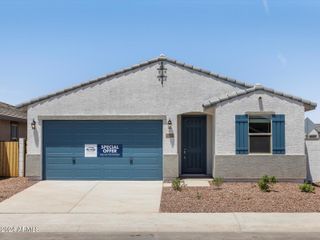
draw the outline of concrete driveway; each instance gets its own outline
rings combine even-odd
[[[0,203],[0,213],[154,213],[159,212],[162,188],[162,181],[42,181]]]

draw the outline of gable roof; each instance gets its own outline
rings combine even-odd
[[[160,55],[160,57],[134,65],[130,67],[122,69],[118,71],[110,73],[106,75],[90,81],[79,84],[74,86],[54,93],[39,97],[23,103],[16,106],[19,108],[21,108],[50,98],[61,95],[86,86],[97,83],[97,82],[106,80],[113,77],[144,67],[161,61],[167,62],[184,68],[195,71],[199,73],[207,75],[207,76],[216,78],[229,83],[237,85],[244,88],[248,88],[253,87],[253,85],[231,78],[214,73],[210,71],[206,70],[181,62],[177,61],[178,60],[168,58],[164,55]]]
[[[307,117],[305,120],[305,134],[308,135],[312,133],[314,131],[315,131],[320,134],[320,124],[315,124],[311,119]]]
[[[315,129],[315,125],[313,121],[309,118],[307,117],[304,122],[305,124],[305,134],[307,135]]]
[[[203,105],[204,109],[215,105],[222,102],[241,96],[257,91],[263,91],[289,99],[299,102],[304,104],[305,110],[306,111],[312,110],[316,108],[317,104],[308,100],[307,100],[288,94],[269,88],[263,86],[259,84],[257,84],[252,87],[244,90],[242,90],[236,91],[221,98],[216,98],[209,100],[205,103]]]
[[[0,119],[18,120],[25,120],[27,119],[27,115],[26,112],[16,108],[15,106],[10,105],[6,103],[0,102]]]

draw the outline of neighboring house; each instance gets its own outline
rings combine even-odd
[[[320,136],[320,124],[315,124],[315,130],[317,131],[319,138]]]
[[[26,166],[26,175],[43,179],[108,179],[153,180],[170,179],[180,176],[216,176],[237,180],[254,180],[265,174],[273,175],[282,180],[296,180],[303,181],[306,177],[306,157],[305,153],[304,112],[317,108],[315,103],[262,86],[244,83],[161,56],[160,57],[107,75],[91,81],[19,105],[28,108],[28,140]]]
[[[309,181],[316,182],[320,182],[320,127],[319,129],[320,124],[317,124],[313,123],[313,121],[306,117],[305,122],[306,146],[307,164],[307,178]]]
[[[313,121],[308,118],[306,118],[305,121],[305,129],[306,139],[319,139],[320,135],[320,124],[316,124],[312,122]]]
[[[27,127],[26,123],[27,121],[27,116],[26,111],[24,111],[13,106],[2,102],[0,102],[0,141],[16,141],[20,138],[26,138],[27,134]]]

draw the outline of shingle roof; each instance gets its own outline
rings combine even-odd
[[[163,61],[183,67],[206,75],[212,77],[225,81],[232,84],[235,84],[242,87],[247,88],[253,87],[253,85],[224,76],[191,65],[168,58],[161,54],[160,57],[146,61],[118,71],[110,73],[106,75],[90,81],[80,84],[74,86],[54,93],[30,100],[30,101],[22,103],[16,106],[19,108],[32,104],[66,93],[88,85],[96,83],[114,77],[118,75],[123,74],[136,69],[161,61]]]
[[[257,84],[252,87],[244,90],[242,90],[236,91],[221,98],[216,98],[208,100],[207,102],[203,104],[204,109],[205,108],[210,107],[222,102],[241,96],[251,93],[258,90],[267,92],[283,97],[296,101],[303,103],[306,111],[315,109],[317,105],[316,103],[292,95],[277,91],[273,89],[265,87],[259,84]]]
[[[15,119],[26,120],[27,116],[26,112],[18,109],[14,106],[1,102],[0,103],[0,118],[3,119]]]
[[[317,130],[320,134],[320,124],[315,124],[315,125],[316,132]]]

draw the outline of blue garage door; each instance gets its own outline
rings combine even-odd
[[[44,179],[64,179],[93,180],[109,179],[120,180],[162,180],[162,121],[115,121],[43,121],[43,173]],[[122,147],[121,156],[93,157],[85,157],[85,144],[116,144]]]

